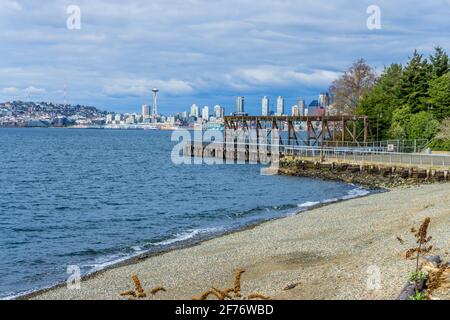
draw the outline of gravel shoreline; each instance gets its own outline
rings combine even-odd
[[[395,190],[324,206],[294,216],[266,222],[255,227],[203,242],[199,245],[167,252],[104,271],[86,278],[82,281],[80,290],[68,290],[64,285],[28,297],[34,299],[124,299],[120,293],[134,288],[130,275],[137,274],[146,290],[160,285],[168,291],[159,293],[152,299],[191,299],[212,288],[228,288],[233,285],[235,272],[240,269],[247,270],[242,276],[242,292],[244,296],[250,293],[258,292],[276,299],[396,299],[414,266],[414,262],[404,260],[404,251],[414,243],[409,231],[412,226],[417,226],[428,215],[431,219],[430,233],[433,237],[434,254],[439,254],[444,260],[449,261],[450,237],[450,184],[434,184]],[[367,283],[376,270],[381,276],[381,289],[369,289]],[[405,243],[401,244],[397,238],[403,239]],[[288,290],[282,290],[287,287],[294,287]]]

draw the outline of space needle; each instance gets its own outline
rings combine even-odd
[[[159,90],[157,88],[153,88],[152,90],[153,94],[153,116],[157,117],[156,116],[158,115],[157,102],[157,97]]]

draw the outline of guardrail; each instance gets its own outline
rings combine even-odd
[[[331,147],[288,146],[276,144],[263,144],[236,142],[224,142],[222,141],[212,142],[192,141],[193,144],[211,145],[215,143],[226,148],[232,146],[237,150],[244,150],[252,152],[265,152],[270,153],[276,150],[282,155],[286,155],[297,156],[307,158],[313,161],[325,161],[330,162],[335,161],[365,163],[380,163],[384,165],[400,165],[411,166],[444,167],[450,169],[450,155],[423,154],[419,153],[406,153],[381,151],[374,148],[340,147],[335,148]]]

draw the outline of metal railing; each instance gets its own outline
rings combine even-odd
[[[391,152],[383,151],[369,147],[366,148],[362,147],[358,148],[352,147],[336,147],[338,148],[327,147],[285,146],[287,145],[271,144],[267,143],[263,144],[236,142],[228,142],[218,141],[217,143],[222,147],[233,146],[234,149],[239,151],[264,152],[270,153],[278,151],[280,155],[295,156],[307,158],[313,161],[325,161],[329,162],[336,161],[360,163],[379,163],[385,165],[425,166],[429,167],[450,168],[450,155],[411,153]],[[193,141],[193,144],[210,145],[215,142]]]

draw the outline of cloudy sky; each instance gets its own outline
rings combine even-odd
[[[169,113],[187,110],[192,103],[212,106],[220,104],[226,107],[227,113],[233,111],[236,96],[245,95],[247,111],[254,112],[259,109],[261,96],[268,95],[273,102],[278,95],[284,95],[288,108],[299,96],[310,102],[320,91],[326,91],[330,83],[355,60],[362,57],[378,70],[392,62],[405,62],[415,48],[428,55],[437,44],[450,51],[450,0],[334,0],[242,0],[238,1],[230,0],[69,0],[0,0],[0,101],[19,99],[26,100],[63,102],[65,86],[68,102],[92,105],[111,111],[130,112],[138,111],[143,103],[150,103],[151,87],[156,86],[161,90],[160,107],[162,112]],[[67,7],[76,4],[81,10],[81,30],[67,28]],[[367,26],[369,5],[378,5],[381,11],[381,29],[369,30]]]

